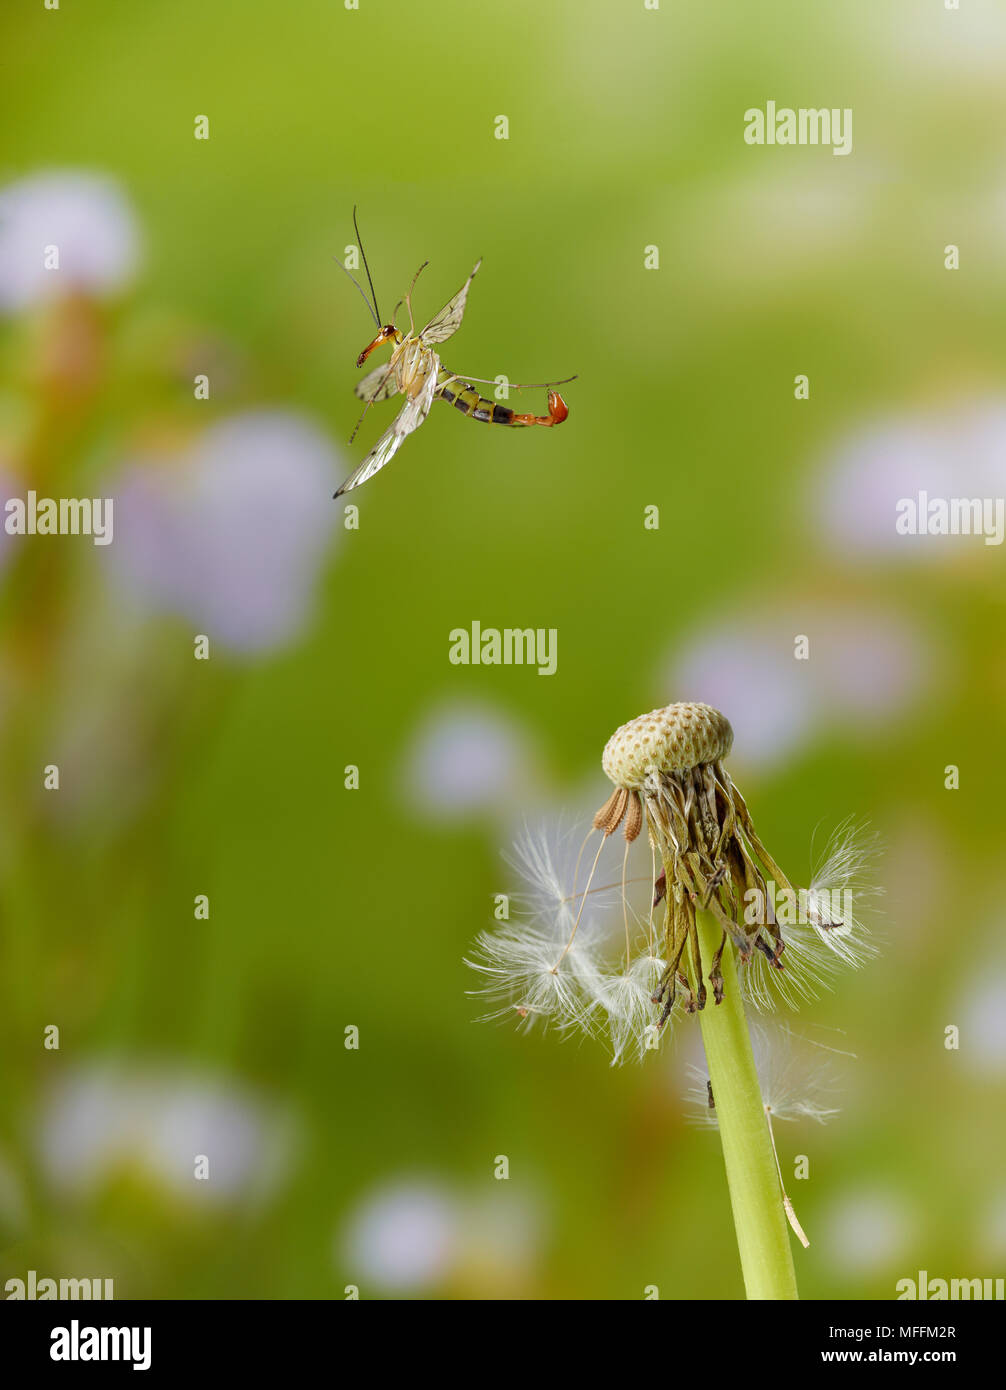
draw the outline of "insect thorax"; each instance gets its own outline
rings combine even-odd
[[[431,371],[436,373],[438,366],[436,355],[417,338],[409,338],[405,340],[400,348],[396,368],[401,389],[405,393],[411,395],[416,394]]]

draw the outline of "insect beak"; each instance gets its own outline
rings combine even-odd
[[[371,353],[389,339],[395,335],[395,329],[391,326],[384,326],[372,341],[358,356],[356,364],[358,368],[363,366],[365,362]]]

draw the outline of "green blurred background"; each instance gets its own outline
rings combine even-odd
[[[882,956],[788,1023],[853,1057],[826,1057],[842,1113],[829,1122],[777,1125],[782,1171],[812,1247],[795,1255],[804,1297],[890,1298],[899,1277],[1001,1275],[1006,1254],[1006,973],[1001,904],[1004,645],[1002,550],[975,539],[896,537],[893,503],[920,488],[978,497],[1005,492],[1006,22],[998,6],[897,3],[559,3],[229,2],[5,4],[0,22],[0,480],[9,495],[116,496],[116,540],[0,539],[0,1068],[0,1275],[114,1276],[117,1297],[449,1296],[735,1298],[743,1294],[716,1134],[690,1125],[682,1096],[701,1049],[689,1020],[645,1067],[611,1068],[601,1046],[479,1024],[464,956],[511,880],[500,855],[522,817],[585,816],[605,795],[599,753],[616,724],[672,699],[710,699],[736,726],[733,771],[772,850],[796,880],[809,877],[812,839],[850,815],[869,820],[884,842]],[[392,414],[375,407],[353,446],[355,357],[374,329],[334,259],[351,243],[354,202],[385,315],[427,256],[416,312],[429,318],[483,255],[462,330],[442,353],[454,371],[532,381],[579,372],[561,431],[489,431],[439,406],[389,468],[357,494],[359,530],[330,498]],[[744,145],[743,114],[767,102],[853,108],[854,152]],[[471,625],[558,628],[558,672],[449,665],[448,631]],[[40,277],[34,247],[63,239],[66,275]],[[192,1181],[194,1154],[210,1157],[210,1181]],[[192,659],[195,633],[211,637],[210,661]],[[60,765],[60,791],[43,790],[45,765]],[[795,635],[810,637],[811,660],[794,661]]]

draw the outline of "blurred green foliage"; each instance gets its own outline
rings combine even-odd
[[[716,1135],[685,1125],[679,1097],[697,1042],[682,1035],[644,1068],[610,1069],[601,1048],[477,1025],[463,956],[507,882],[497,817],[427,822],[399,794],[413,731],[443,698],[487,700],[528,730],[541,752],[540,783],[557,803],[580,797],[612,728],[646,708],[694,695],[662,681],[677,646],[709,626],[783,599],[806,613],[837,599],[867,614],[880,598],[922,633],[930,665],[916,702],[880,734],[830,728],[784,764],[738,777],[763,835],[793,874],[807,876],[811,831],[853,813],[870,819],[888,845],[883,956],[807,1011],[807,1023],[839,1030],[842,1114],[826,1127],[778,1127],[782,1166],[807,1153],[811,1180],[787,1184],[813,1245],[796,1259],[803,1296],[887,1297],[904,1274],[991,1274],[986,1214],[1003,1193],[1003,1080],[943,1047],[983,966],[1003,970],[998,890],[1005,669],[1001,553],[988,549],[961,564],[886,566],[827,550],[813,508],[813,480],[834,443],[864,419],[1002,389],[1003,86],[958,17],[909,5],[678,5],[402,3],[100,3],[6,8],[0,175],[76,167],[112,174],[138,212],[147,260],[129,296],[105,312],[102,375],[82,416],[44,464],[70,495],[150,435],[171,438],[255,404],[306,411],[337,441],[348,474],[391,409],[374,409],[352,449],[354,356],[373,333],[358,297],[332,262],[351,241],[354,202],[385,313],[427,256],[416,307],[431,314],[483,255],[463,329],[443,352],[452,370],[533,381],[578,371],[561,431],[493,432],[437,410],[387,471],[361,491],[358,533],[332,503],[333,551],[314,620],[302,641],[263,660],[194,662],[184,621],[155,622],[124,685],[116,674],[123,644],[84,549],[21,558],[1,576],[4,668],[0,1042],[5,1080],[0,1152],[27,1204],[4,1213],[3,1272],[78,1273],[73,1260],[118,1276],[118,1295],[336,1297],[360,1278],[338,1245],[349,1212],[381,1183],[420,1174],[494,1201],[493,1158],[508,1155],[512,1185],[538,1203],[539,1243],[518,1271],[456,1270],[434,1292],[554,1297],[739,1297],[742,1292]],[[55,1073],[107,1055],[240,1080],[295,1115],[299,1140],[280,1188],[263,1205],[193,1208],[139,1171],[113,1172],[89,1198],[59,1197],[38,1172],[35,1117]],[[745,147],[742,112],[767,99],[855,109],[855,153]],[[473,621],[559,629],[559,672],[449,666],[447,633]],[[823,1236],[840,1201],[878,1189],[906,1214],[897,1255],[842,1265]],[[26,365],[50,322],[44,313],[0,327],[5,431],[13,448],[46,406]],[[74,815],[54,816],[38,786],[69,709],[82,700],[102,711]],[[197,404],[175,346],[214,342],[230,366],[224,387]],[[116,756],[119,720],[145,731],[131,759]],[[945,243],[963,246],[962,271],[943,271]],[[42,1028],[61,1025],[60,1052],[41,1050]],[[210,895],[210,920],[193,920],[193,894]],[[793,400],[795,373],[810,375],[811,400]],[[661,506],[661,530],[643,530],[643,507]],[[960,791],[943,789],[947,763],[962,767]],[[192,139],[198,113],[210,116],[210,141]],[[344,790],[345,765],[361,767],[360,790]],[[648,244],[660,246],[660,271],[642,268]],[[496,115],[509,116],[510,140],[492,138]]]

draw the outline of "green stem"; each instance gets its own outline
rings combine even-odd
[[[792,1300],[799,1298],[779,1175],[756,1070],[740,991],[732,943],[728,941],[722,956],[723,1001],[715,1006],[712,987],[706,975],[707,1003],[699,1017],[717,1117],[746,1292],[748,1299]],[[698,912],[697,923],[704,970],[708,970],[721,939],[721,928],[709,913]]]

